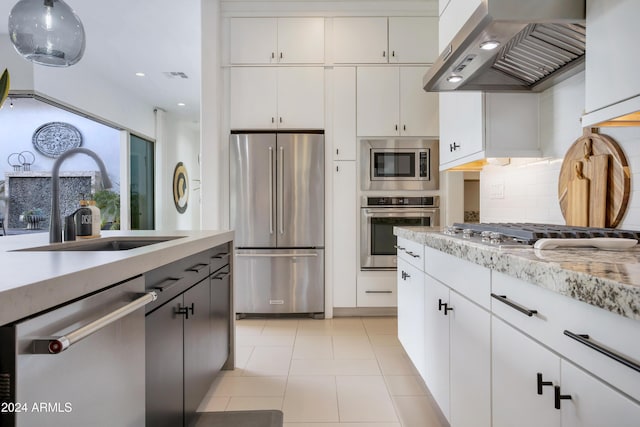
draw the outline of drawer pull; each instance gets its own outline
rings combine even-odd
[[[368,290],[364,292],[368,294],[390,294],[394,292],[390,290]]]
[[[213,259],[223,259],[228,258],[230,254],[228,253],[219,253],[211,257]]]
[[[543,374],[541,373],[537,373],[537,394],[542,396],[543,392],[543,386],[552,386],[554,382],[548,381],[543,381]]]
[[[505,304],[524,314],[529,317],[531,317],[535,314],[537,314],[537,310],[531,310],[516,303],[508,299],[507,299],[506,295],[498,295],[491,292],[491,297],[492,297]]]
[[[420,255],[418,255],[410,251],[406,251],[406,253],[414,258],[420,258]]]
[[[565,329],[563,334],[569,337],[614,360],[640,373],[640,365],[634,361],[630,360],[625,357],[618,354],[609,349],[597,344],[590,340],[589,335],[583,334],[576,334]]]
[[[394,245],[394,248],[398,250],[406,251],[405,248],[397,245]]]
[[[224,272],[212,277],[212,279],[217,280],[222,280],[229,276],[232,273],[228,272]]]
[[[448,308],[448,303],[443,303],[441,299],[437,300],[439,301],[438,310],[441,311],[444,307],[444,314],[445,316],[448,315],[448,311],[453,311],[453,308],[449,307]]]
[[[210,264],[199,263],[195,265],[186,270],[187,271],[195,272],[198,273],[206,267],[210,266],[208,265]]]
[[[163,292],[168,290],[172,287],[176,285],[178,281],[182,280],[182,277],[172,277],[168,278],[162,282],[154,286],[154,289]]]
[[[555,409],[561,410],[561,400],[571,400],[571,395],[562,395],[561,393],[560,386],[554,386],[554,397]]]

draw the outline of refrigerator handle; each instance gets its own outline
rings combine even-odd
[[[284,147],[280,145],[280,157],[278,167],[280,176],[279,177],[279,182],[280,188],[278,193],[279,205],[278,210],[279,224],[280,234],[284,234],[284,172]]]
[[[274,162],[273,153],[273,147],[269,147],[269,180],[269,220],[270,234],[274,234],[274,220],[273,216],[274,211],[273,190],[273,160]]]

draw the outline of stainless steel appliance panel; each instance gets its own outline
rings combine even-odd
[[[238,250],[236,252],[235,264],[234,289],[236,313],[252,313],[256,314],[279,313],[319,313],[324,312],[324,251],[312,249]]]
[[[426,190],[439,190],[439,141],[434,139],[405,139],[401,138],[393,139],[360,139],[360,177],[361,189],[365,191],[373,190],[377,191],[398,190],[403,191]]]
[[[277,216],[277,247],[324,247],[324,134],[304,134],[282,133],[277,136]]]
[[[0,414],[0,425],[23,427],[112,426],[137,427],[145,425],[145,335],[144,308],[139,308],[114,322],[104,322],[104,326],[80,341],[74,343],[59,354],[35,354],[34,344],[50,338],[66,335],[70,338],[76,334],[78,329],[140,298],[144,289],[144,281],[141,277],[12,326],[3,327],[0,332],[3,340],[9,335],[14,335],[13,355],[4,340],[0,353],[0,367],[14,366],[12,402],[27,403],[27,411]],[[15,357],[13,363],[6,359],[11,356]],[[13,415],[16,420],[9,420]]]
[[[253,133],[249,134],[230,134],[230,185],[232,190],[230,194],[230,220],[231,228],[235,230],[235,244],[240,247],[272,247],[276,246],[276,138],[276,133]]]
[[[393,226],[412,226],[435,227],[439,224],[439,209],[433,208],[414,208],[400,207],[396,208],[384,207],[378,208],[368,207],[361,209],[360,257],[361,263],[361,270],[395,270],[397,261],[395,245],[397,240],[393,232]]]

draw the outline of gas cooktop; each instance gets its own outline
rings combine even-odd
[[[568,238],[572,239],[581,238],[607,237],[614,238],[627,238],[640,240],[640,231],[605,228],[580,227],[550,224],[522,223],[455,223],[444,230],[445,234],[479,241],[491,245],[503,247],[508,246],[519,246],[523,247],[532,245],[538,240],[544,238]]]

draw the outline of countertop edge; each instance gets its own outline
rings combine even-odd
[[[8,324],[75,299],[137,276],[161,266],[233,240],[235,232],[228,230],[213,230],[209,231],[185,232],[124,232],[110,235],[142,236],[157,235],[184,235],[184,238],[158,244],[130,250],[125,254],[105,262],[99,262],[62,274],[52,276],[46,279],[24,284],[0,291],[0,325]],[[24,256],[29,256],[29,252],[23,252]]]
[[[533,249],[510,249],[506,251],[453,237],[431,231],[412,230],[408,228],[394,227],[394,234],[399,237],[408,239],[448,254],[552,291],[557,293],[631,319],[640,320],[640,287],[635,286],[597,275],[565,268],[560,263],[549,260],[532,260],[523,255],[532,253]],[[551,255],[556,251],[544,251]]]

